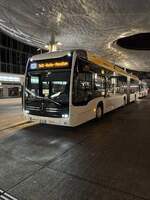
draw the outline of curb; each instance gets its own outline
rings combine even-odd
[[[0,131],[4,131],[8,129],[14,128],[18,126],[19,126],[30,123],[33,123],[30,121],[25,120],[27,121],[23,121],[9,126],[5,128],[0,129]]]

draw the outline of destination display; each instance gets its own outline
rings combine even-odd
[[[44,63],[39,63],[38,66],[39,69],[48,68],[60,68],[69,67],[69,62],[65,61],[61,61],[63,62],[44,62],[46,63],[42,62]]]

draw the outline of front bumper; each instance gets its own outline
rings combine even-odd
[[[70,123],[69,117],[67,118],[58,118],[46,117],[33,115],[24,113],[24,115],[26,119],[31,121],[35,121],[39,123],[45,124],[49,124],[63,126],[72,126]]]

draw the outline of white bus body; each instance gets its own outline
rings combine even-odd
[[[138,78],[130,75],[122,69],[84,50],[72,50],[70,51],[61,51],[37,55],[29,59],[26,70],[26,81],[25,81],[23,105],[25,117],[29,120],[36,121],[40,123],[68,126],[74,127],[86,122],[97,117],[98,119],[104,114],[127,104],[127,103],[135,101],[138,96],[137,86]],[[133,80],[131,88],[129,87],[131,78]],[[69,88],[67,92],[66,87]],[[64,96],[68,94],[68,97]]]
[[[139,98],[142,98],[147,96],[148,94],[148,90],[147,83],[144,81],[140,81],[139,86]]]

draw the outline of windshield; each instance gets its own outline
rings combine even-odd
[[[42,98],[51,100],[54,103],[63,104],[67,104],[69,101],[69,95],[70,77],[70,70],[54,70],[56,71],[51,71],[43,73],[36,74],[32,72],[28,72],[26,88],[26,93],[27,97],[32,98]]]
[[[34,115],[50,117],[55,117],[60,118],[64,116],[69,115],[69,101],[70,81],[71,67],[72,59],[72,55],[68,55],[63,57],[59,58],[36,61],[29,62],[26,75],[25,87],[24,98],[24,109],[28,111],[30,114]]]
[[[31,99],[42,99],[46,100],[56,105],[68,104],[69,102],[69,96],[70,80],[71,68],[72,58],[71,53],[67,55],[59,58],[57,58],[35,61],[30,62],[27,69],[26,82],[26,98]]]

